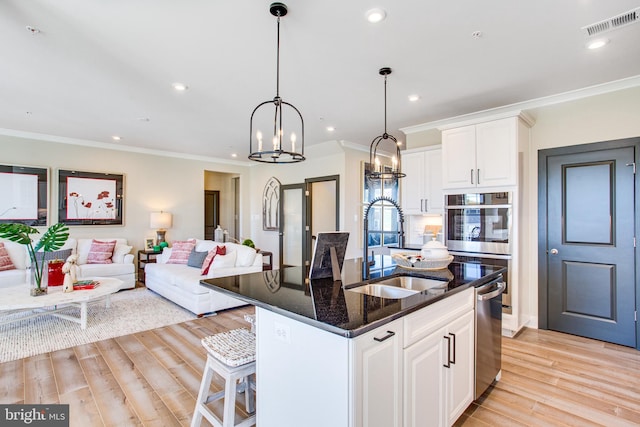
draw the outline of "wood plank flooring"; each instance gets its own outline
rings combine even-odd
[[[70,426],[189,426],[207,354],[199,343],[202,337],[229,329],[248,326],[242,316],[254,311],[250,306],[223,312],[218,315],[14,361],[0,364],[0,403],[70,403]],[[514,339],[503,339],[503,378],[469,408],[455,425],[462,426],[624,426],[640,425],[640,352],[633,349],[550,331],[526,329]]]

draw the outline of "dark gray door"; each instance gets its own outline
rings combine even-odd
[[[548,328],[555,330],[629,346],[636,346],[635,301],[635,250],[634,245],[635,227],[634,146],[572,154],[554,155],[546,158],[547,176],[546,222],[547,310]]]
[[[305,196],[306,186],[303,184],[291,184],[280,186],[280,207],[279,211],[280,219],[279,241],[280,247],[280,268],[292,266],[303,266],[305,258],[305,249],[307,245],[306,221],[306,203]]]

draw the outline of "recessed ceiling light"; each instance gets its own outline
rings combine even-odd
[[[38,28],[28,25],[26,26],[26,30],[30,32],[30,33],[35,35],[36,34],[40,33],[40,30]]]
[[[326,129],[328,132],[332,132],[335,131],[335,127],[331,126],[327,126],[329,127],[326,127]]]
[[[382,9],[378,8],[374,8],[367,11],[365,15],[368,22],[373,23],[377,23],[383,21],[386,17],[386,13],[387,12]]]
[[[602,39],[598,39],[590,41],[587,45],[587,48],[591,50],[598,49],[604,46],[609,43],[609,39],[603,38]]]
[[[237,153],[232,153],[231,156],[233,158],[237,158]]]
[[[416,94],[413,94],[408,96],[409,101],[414,102],[418,101],[420,98],[420,96]]]
[[[113,138],[112,139],[115,141],[120,141],[122,138],[119,136],[115,135],[111,137]]]
[[[185,91],[189,88],[188,87],[186,84],[177,82],[178,83],[173,83],[172,86],[176,91]]]
[[[483,34],[481,31],[474,31],[472,34],[472,38],[477,39],[478,39],[482,38]]]

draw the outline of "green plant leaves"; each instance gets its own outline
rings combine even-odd
[[[4,223],[0,225],[0,238],[4,238],[9,240],[20,244],[29,245],[31,242],[30,234],[35,234],[39,233],[37,229],[20,223]]]
[[[34,249],[37,253],[41,248],[46,252],[48,252],[56,250],[62,247],[68,238],[69,236],[69,230],[67,224],[58,223],[50,227],[49,227],[42,237],[36,245]]]

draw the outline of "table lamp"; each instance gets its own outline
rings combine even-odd
[[[156,245],[160,245],[160,243],[165,242],[165,233],[167,228],[171,228],[172,224],[172,214],[167,212],[159,211],[161,212],[152,212],[150,215],[150,228],[157,229],[157,238]]]

